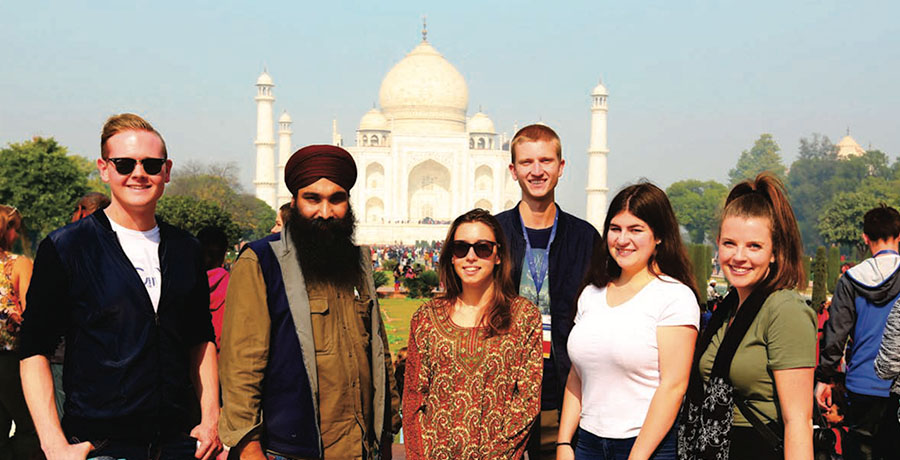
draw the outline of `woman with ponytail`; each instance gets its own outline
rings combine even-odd
[[[679,452],[682,459],[812,459],[812,398],[816,345],[816,315],[796,291],[807,286],[802,261],[802,244],[796,220],[781,182],[769,173],[762,173],[754,179],[741,182],[732,189],[726,200],[717,239],[719,263],[731,286],[697,343],[691,379],[680,423]]]

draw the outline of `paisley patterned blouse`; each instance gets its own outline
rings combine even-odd
[[[541,317],[537,308],[526,299],[519,297],[512,302],[512,327],[507,334],[485,338],[484,327],[466,328],[458,326],[451,319],[448,301],[434,300],[421,306],[411,319],[403,400],[403,421],[407,458],[432,460],[457,459],[474,460],[517,459],[522,457],[529,430],[539,410],[542,372]]]
[[[14,349],[15,338],[21,323],[21,313],[15,288],[12,283],[12,277],[13,267],[18,256],[4,251],[0,251],[0,350],[10,351]]]

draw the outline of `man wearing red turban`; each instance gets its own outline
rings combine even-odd
[[[290,215],[281,232],[249,244],[234,265],[227,295],[220,361],[223,403],[220,431],[223,442],[243,458],[299,458],[372,459],[380,450],[383,458],[389,458],[392,435],[399,429],[399,399],[392,373],[390,355],[373,282],[369,249],[353,244],[355,222],[348,195],[357,178],[356,164],[348,151],[333,145],[310,145],[295,152],[285,166],[285,182],[292,195]]]

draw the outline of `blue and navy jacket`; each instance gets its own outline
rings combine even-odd
[[[100,211],[53,232],[39,244],[17,349],[22,359],[37,355],[51,356],[63,335],[66,342],[63,383],[65,394],[63,429],[68,437],[97,442],[112,439],[141,441],[187,433],[199,422],[197,400],[190,376],[190,351],[194,346],[214,340],[209,305],[208,283],[198,241],[189,234],[157,219],[160,231],[159,255],[162,287],[156,312],[142,280],[121,247],[105,213]]]
[[[829,311],[829,318],[824,327],[824,333],[820,347],[820,358],[816,373],[816,380],[830,383],[836,374],[841,360],[845,355],[846,345],[846,388],[857,394],[884,397],[889,396],[892,381],[879,378],[875,373],[874,362],[880,347],[888,315],[892,307],[900,298],[900,256],[888,254],[884,256],[869,258],[846,272],[838,281]]]

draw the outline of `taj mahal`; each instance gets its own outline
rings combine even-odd
[[[374,107],[362,116],[356,130],[354,144],[345,146],[337,127],[337,119],[332,121],[332,144],[345,147],[357,162],[358,176],[349,200],[358,220],[355,240],[360,244],[412,243],[421,240],[443,240],[451,219],[473,208],[480,207],[495,213],[513,207],[522,193],[509,172],[510,157],[507,134],[498,134],[490,117],[480,111],[468,117],[469,96],[466,81],[457,69],[436,50],[423,30],[422,41],[388,71],[380,86],[378,107]],[[257,117],[255,195],[276,209],[292,199],[283,181],[285,164],[294,150],[291,144],[291,119],[286,110],[278,119],[278,158],[275,162],[274,81],[265,69],[256,82]],[[591,93],[591,137],[588,151],[587,220],[601,230],[607,204],[607,88],[600,82]]]

